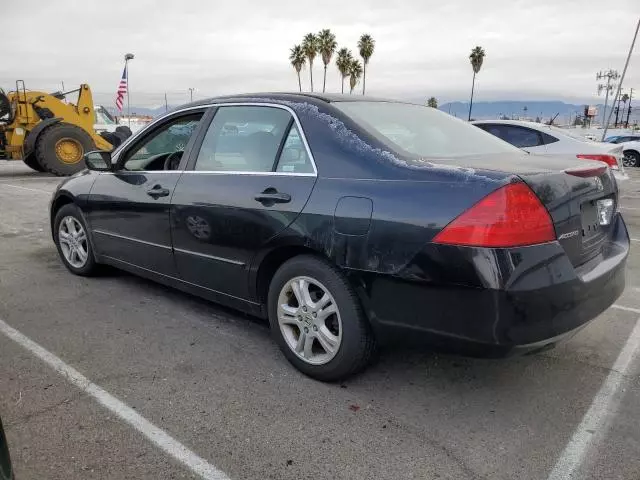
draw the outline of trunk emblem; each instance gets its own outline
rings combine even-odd
[[[566,233],[563,234],[558,237],[558,240],[561,240],[573,237],[579,235],[579,230],[576,230]]]

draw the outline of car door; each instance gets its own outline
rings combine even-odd
[[[503,124],[480,124],[479,126],[486,131],[519,148],[531,153],[540,154],[545,154],[547,151],[541,133],[536,130],[522,126]]]
[[[97,253],[110,259],[166,275],[175,276],[176,270],[172,251],[169,213],[171,196],[183,168],[178,168],[182,155],[188,152],[204,109],[200,108],[176,113],[155,124],[121,150],[113,160],[116,165],[115,171],[100,174],[93,186],[89,198],[90,210],[89,217]]]
[[[310,195],[317,176],[315,165],[298,120],[290,109],[282,105],[221,105],[217,110],[198,149],[193,151],[186,171],[177,184],[171,206],[173,244],[178,272],[181,279],[222,295],[221,300],[235,298],[248,299],[248,271],[253,256],[265,243],[288,227],[300,213]]]

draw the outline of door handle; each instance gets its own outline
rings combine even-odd
[[[160,197],[164,197],[169,195],[170,194],[170,190],[163,188],[159,185],[156,185],[149,190],[147,190],[147,194],[153,198],[156,199]]]
[[[266,207],[277,203],[287,203],[291,201],[291,197],[289,194],[276,192],[278,191],[273,188],[269,188],[259,194],[255,195],[254,199],[259,202],[263,203]]]

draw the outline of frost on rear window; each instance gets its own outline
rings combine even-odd
[[[472,168],[466,168],[453,165],[439,163],[422,158],[413,158],[409,160],[404,160],[392,152],[375,147],[366,142],[350,129],[339,119],[329,114],[320,111],[317,106],[307,102],[294,102],[277,99],[261,98],[243,99],[249,101],[255,101],[259,103],[269,103],[280,104],[290,107],[300,117],[313,118],[327,125],[337,142],[346,149],[356,153],[361,156],[370,156],[387,161],[399,167],[416,170],[433,169],[444,175],[454,175],[457,180],[461,178],[466,181],[473,178],[494,182],[494,179],[480,175]]]

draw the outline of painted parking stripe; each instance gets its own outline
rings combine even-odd
[[[640,309],[629,307],[628,307],[621,305],[615,304],[611,306],[613,308],[625,311],[627,311],[640,314]],[[632,288],[637,291],[640,290],[637,286]]]
[[[30,188],[14,185],[4,183],[0,183],[0,185],[7,187],[18,189],[35,192],[43,193],[52,194],[52,192],[47,190]]]
[[[640,350],[640,318],[638,318],[633,329],[605,381],[596,395],[578,427],[577,427],[550,474],[547,480],[564,480],[573,478],[578,471],[587,455],[595,435],[605,429],[611,416],[616,410],[621,398],[619,393],[631,365]],[[640,310],[614,304],[614,308],[639,313]]]
[[[163,451],[171,456],[204,479],[209,480],[230,480],[223,472],[197,455],[167,433],[147,420],[130,407],[97,385],[92,382],[78,371],[64,362],[59,358],[0,319],[0,332],[7,336],[39,358],[77,387],[93,398],[104,407],[120,418],[144,436]]]

